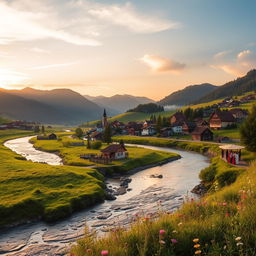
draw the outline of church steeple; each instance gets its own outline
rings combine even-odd
[[[107,126],[108,124],[107,118],[106,109],[104,109],[102,120],[102,126],[104,130]]]

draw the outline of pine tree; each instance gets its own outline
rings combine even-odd
[[[240,129],[240,133],[241,141],[246,147],[247,150],[254,152],[256,152],[256,105],[254,105],[251,112],[250,113],[247,118],[242,125]]]
[[[108,124],[106,128],[105,127],[103,138],[104,142],[108,144],[112,142],[112,137],[111,139],[112,134],[112,131],[110,126]]]
[[[75,131],[75,135],[79,138],[80,138],[80,140],[83,135],[83,131],[79,126]]]
[[[91,138],[89,133],[87,133],[87,149],[91,149]]]
[[[157,119],[156,128],[157,133],[160,134],[162,126],[162,117],[159,115]]]
[[[44,125],[42,125],[41,130],[42,134],[45,134],[45,129]]]
[[[37,124],[34,128],[34,132],[37,133],[41,132],[40,131],[40,128]]]

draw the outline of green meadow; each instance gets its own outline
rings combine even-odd
[[[89,255],[95,256],[107,250],[109,255],[116,256],[150,256],[154,255],[161,256],[189,256],[196,255],[219,256],[252,256],[256,255],[256,221],[255,217],[256,207],[256,158],[255,154],[245,151],[242,158],[247,159],[249,166],[244,168],[232,166],[220,159],[218,147],[214,144],[206,143],[184,142],[183,143],[168,139],[144,138],[138,138],[126,136],[121,138],[130,143],[136,143],[159,146],[184,148],[184,149],[203,153],[207,151],[212,154],[211,165],[200,172],[200,178],[208,188],[208,193],[198,201],[187,198],[181,209],[173,213],[162,211],[160,202],[159,211],[154,216],[143,213],[134,217],[134,220],[128,228],[120,226],[112,230],[104,237],[98,237],[87,228],[85,231],[85,237],[77,242],[71,250],[70,255],[76,256]]]
[[[42,219],[46,221],[54,221],[69,216],[75,211],[88,207],[104,200],[104,176],[95,169],[83,166],[93,165],[87,160],[83,160],[78,157],[82,153],[99,153],[99,150],[87,150],[85,146],[79,147],[63,146],[62,140],[54,141],[38,141],[35,143],[36,147],[49,152],[57,152],[63,157],[64,161],[67,165],[55,166],[27,161],[21,156],[4,147],[3,143],[7,140],[25,136],[32,135],[32,132],[8,130],[6,131],[0,131],[0,153],[1,157],[0,166],[0,227],[9,225],[22,223],[31,220]],[[163,161],[173,157],[177,157],[177,154],[168,153],[159,151],[146,150],[129,146],[128,151],[130,155],[129,159],[122,161],[116,161],[110,166],[104,166],[109,168],[108,172],[125,172],[134,168]],[[68,133],[58,133],[65,139],[64,135]]]
[[[87,159],[81,159],[80,156],[82,154],[101,154],[100,150],[108,146],[106,143],[103,143],[100,149],[87,149],[86,144],[86,140],[84,146],[72,146],[72,143],[80,143],[84,140],[72,139],[62,134],[58,140],[36,140],[36,138],[30,139],[35,148],[48,152],[53,152],[58,154],[63,160],[66,165],[77,166],[89,166],[102,167],[111,172],[126,172],[137,167],[139,167],[157,163],[164,161],[170,158],[177,157],[177,154],[161,151],[156,151],[148,149],[126,146],[127,150],[130,156],[126,159],[114,161],[107,165],[95,163],[92,162]]]

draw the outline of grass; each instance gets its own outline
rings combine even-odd
[[[223,161],[218,157],[213,158],[210,168],[213,169],[211,179],[212,188],[207,194],[198,201],[193,200],[188,198],[180,210],[174,213],[164,212],[161,209],[161,203],[159,203],[160,210],[153,216],[142,213],[138,216],[134,216],[132,224],[128,227],[118,226],[114,228],[104,237],[97,237],[95,233],[91,232],[86,228],[85,233],[85,237],[77,242],[71,250],[70,255],[76,256],[89,255],[93,256],[100,255],[102,250],[108,250],[110,256],[150,256],[154,255],[161,256],[189,256],[196,255],[219,256],[256,256],[256,221],[255,217],[256,207],[256,163],[254,154],[254,159],[249,168],[241,169],[231,166]],[[156,145],[169,146],[175,142],[166,139],[161,140],[153,138],[149,140],[138,138],[139,139],[125,137],[125,140],[131,142],[140,141],[139,143]],[[177,144],[178,147],[187,148],[197,151],[204,151],[206,145],[195,143],[195,146],[182,144],[184,145]],[[219,178],[226,173],[225,181],[231,181],[228,183],[222,183],[223,179]],[[239,175],[234,176],[232,172],[239,172]],[[210,150],[216,151],[214,145]]]
[[[24,161],[24,158],[11,151],[3,146],[3,142],[9,139],[30,135],[30,132],[9,130],[0,132],[0,153],[1,157],[0,166],[0,227],[15,223],[21,223],[28,220],[42,218],[47,221],[53,221],[68,216],[74,211],[94,204],[104,199],[103,182],[103,176],[97,171],[93,169],[87,169],[79,167],[63,166],[50,166],[45,164],[35,163],[28,161]]]
[[[172,153],[147,149],[135,147],[127,147],[129,155],[128,159],[113,161],[110,165],[106,165],[93,163],[86,159],[81,159],[79,154],[101,154],[100,150],[91,149],[87,149],[86,146],[69,146],[69,142],[84,142],[81,140],[75,140],[67,137],[67,136],[63,136],[58,140],[37,140],[33,137],[32,142],[34,143],[34,147],[41,150],[49,152],[57,152],[62,158],[65,164],[75,166],[92,166],[103,167],[110,172],[126,172],[135,168],[152,164],[158,163],[166,160],[170,158],[176,157],[179,155]],[[108,145],[103,143],[102,148],[104,148]]]
[[[239,128],[236,128],[232,129],[225,129],[217,130],[213,130],[214,136],[226,136],[233,139],[240,139],[240,137]]]
[[[151,115],[153,114],[157,117],[159,115],[161,115],[163,117],[170,117],[176,111],[163,111],[165,112],[148,113],[132,112],[128,112],[112,117],[108,118],[108,121],[111,122],[117,120],[124,123],[127,123],[131,121],[142,122],[146,120],[149,120]],[[96,121],[94,121],[84,124],[84,126],[94,126],[100,121],[98,120]]]
[[[5,118],[0,116],[0,125],[3,124],[10,122],[11,121]]]

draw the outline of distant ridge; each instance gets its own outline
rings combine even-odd
[[[187,105],[194,101],[198,100],[210,92],[214,91],[217,87],[217,86],[207,83],[203,83],[205,84],[193,85],[187,86],[187,87],[181,90],[174,92],[161,100],[157,103],[163,106],[172,105],[182,106]]]
[[[69,89],[42,90],[38,90],[30,88],[25,88],[21,90],[8,90],[0,89],[0,115],[8,116],[13,119],[17,119],[31,121],[37,121],[52,124],[80,124],[80,123],[97,119],[101,117],[103,109],[96,104],[86,99],[80,94]]]
[[[235,80],[227,83],[221,86],[197,100],[196,99],[193,103],[197,104],[198,103],[203,103],[230,96],[236,96],[241,95],[247,92],[256,90],[256,69],[249,71],[244,77],[238,78]]]
[[[154,103],[154,100],[150,99],[146,97],[143,97],[128,95],[127,94],[121,95],[118,94],[110,97],[100,96],[94,97],[86,95],[83,96],[86,98],[92,101],[98,105],[106,109],[109,114],[113,116],[113,115],[117,115],[125,112],[130,109],[134,108],[140,104]]]

